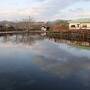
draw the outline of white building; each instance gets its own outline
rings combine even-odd
[[[47,28],[43,26],[41,27],[41,31],[47,31]]]
[[[79,20],[75,20],[69,21],[69,29],[90,29],[90,19],[77,19]]]

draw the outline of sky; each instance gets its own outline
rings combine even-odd
[[[90,0],[0,0],[0,20],[11,20],[9,21],[15,20],[13,21],[17,20],[21,20],[26,18],[30,16],[36,20],[41,21],[50,21],[58,19],[70,19],[85,18],[90,18]]]

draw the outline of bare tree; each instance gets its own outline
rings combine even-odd
[[[32,28],[33,23],[34,21],[32,17],[31,19],[30,15],[28,19],[23,19],[23,21],[25,29],[27,29],[29,32]]]

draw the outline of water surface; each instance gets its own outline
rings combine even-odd
[[[90,90],[90,52],[89,50],[81,49],[68,45],[64,43],[57,42],[56,43],[54,39],[50,39],[43,37],[39,35],[29,35],[25,34],[27,35],[22,35],[4,36],[0,37],[0,90]]]

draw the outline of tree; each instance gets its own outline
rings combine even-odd
[[[69,25],[67,20],[56,20],[50,23],[52,24],[49,23],[51,22],[48,22],[50,26],[51,25],[52,29],[56,30],[57,31],[64,30],[68,30],[69,29]]]
[[[34,22],[33,18],[29,16],[29,18],[25,19],[23,19],[24,27],[24,28],[28,30],[28,31],[32,29],[33,22]]]

